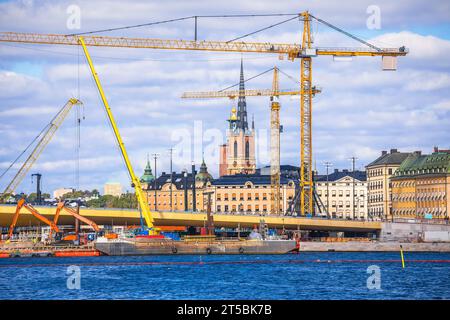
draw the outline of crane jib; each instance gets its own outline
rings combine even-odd
[[[197,50],[210,51],[233,52],[248,52],[286,54],[291,58],[297,58],[306,55],[299,44],[284,44],[252,42],[203,41],[187,40],[163,39],[140,38],[101,36],[83,36],[86,46],[119,47],[130,48],[168,49],[177,50]],[[38,44],[79,45],[79,37],[74,35],[43,34],[31,33],[0,32],[0,42],[7,42],[32,43]],[[381,51],[369,48],[315,48],[317,55],[364,55],[368,56],[379,55],[386,55],[403,56],[408,52],[406,48],[383,48]]]

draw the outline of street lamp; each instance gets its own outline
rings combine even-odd
[[[155,153],[153,154],[152,154],[154,161],[154,168],[155,172],[154,179],[154,193],[155,207],[155,211],[157,211],[157,159],[160,155],[159,153]]]
[[[187,177],[188,177],[187,169],[183,169],[184,183],[184,210],[186,211],[190,210],[188,208],[188,181]]]
[[[331,217],[330,212],[329,195],[329,167],[333,166],[333,164],[332,163],[327,161],[323,164],[326,166],[326,175],[327,193],[327,217],[329,218]]]

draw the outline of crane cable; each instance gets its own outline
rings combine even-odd
[[[380,52],[383,50],[379,48],[358,37],[355,36],[338,27],[337,27],[332,24],[325,21],[310,14],[309,15],[310,17],[327,26],[359,42],[368,46],[373,49],[378,50],[376,51]]]
[[[269,72],[273,70],[274,69],[273,67],[256,75],[252,77],[248,78],[244,80],[244,83],[260,76]],[[241,83],[237,83],[235,84],[220,90],[217,92],[222,92],[231,88],[238,86]]]
[[[188,16],[177,18],[146,23],[134,25],[113,28],[103,29],[79,33],[69,34],[66,36],[75,36],[91,34],[96,33],[109,32],[113,31],[129,29],[142,27],[156,25],[173,22],[181,21],[189,19],[204,18],[231,18],[254,17],[262,17],[285,16],[291,16],[293,15],[298,16],[298,13],[274,13],[272,14],[242,14],[220,15],[198,15]]]
[[[251,77],[244,80],[244,84],[245,83],[256,78],[265,74],[275,69],[273,67],[256,75]],[[292,76],[283,71],[279,68],[277,66],[278,71],[294,82],[294,83],[298,84],[301,82],[297,80]],[[220,90],[218,90],[218,92],[222,92],[226,90],[230,89],[239,85],[239,83],[236,83],[236,84],[229,86]]]
[[[274,27],[285,23],[298,18],[298,15],[296,15],[296,16],[269,26],[262,28],[252,32],[236,38],[226,41],[226,43],[232,42],[246,37],[266,30]]]

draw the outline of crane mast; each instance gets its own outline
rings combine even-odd
[[[308,213],[312,214],[314,209],[313,198],[312,154],[312,69],[312,58],[307,55],[301,56],[301,79],[300,90],[301,94],[300,99],[300,124],[301,132],[300,155],[300,214],[304,215]],[[302,15],[304,21],[304,25],[302,41],[302,47],[306,53],[311,47],[310,18],[308,12],[304,12]]]
[[[45,148],[51,140],[55,133],[61,125],[74,105],[81,104],[81,102],[75,98],[71,98],[58,113],[51,122],[36,145],[35,147],[26,160],[22,165],[14,177],[7,186],[3,192],[1,198],[4,199],[8,195],[14,193],[17,188]]]
[[[275,66],[274,71],[272,87],[273,93],[271,97],[270,128],[270,159],[271,187],[271,214],[277,214],[280,212],[280,121],[279,117],[280,105],[278,101],[279,84],[278,75],[278,68]]]

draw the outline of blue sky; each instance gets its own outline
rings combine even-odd
[[[336,62],[330,57],[314,58],[313,81],[324,90],[313,101],[313,137],[314,161],[319,172],[324,172],[323,161],[330,161],[339,169],[350,168],[350,156],[358,156],[357,167],[361,170],[384,150],[396,148],[402,151],[421,150],[428,154],[433,147],[450,148],[450,57],[450,6],[448,1],[378,1],[374,4],[380,9],[381,29],[367,29],[367,9],[374,1],[270,1],[130,1],[24,1],[0,1],[0,31],[12,31],[68,34],[75,31],[67,29],[67,8],[71,5],[78,5],[81,15],[81,32],[195,15],[251,13],[293,13],[308,10],[316,16],[382,47],[408,47],[411,54],[399,59],[397,72],[382,72],[380,58],[356,58],[349,62]],[[267,55],[104,48],[90,48],[91,54],[137,173],[142,174],[147,154],[160,153],[158,172],[169,171],[168,147],[176,147],[174,169],[178,171],[189,166],[192,158],[199,164],[203,150],[209,170],[216,177],[218,172],[217,144],[223,143],[229,112],[236,103],[228,100],[182,100],[179,95],[188,90],[217,90],[236,83],[239,78],[240,58],[244,58],[245,76],[250,77],[274,66],[295,77],[299,75],[299,64]],[[128,187],[128,177],[120,157],[99,98],[80,49],[75,47],[32,45],[8,43],[0,45],[0,172],[4,170],[48,122],[71,96],[79,97],[83,101],[80,154],[79,187],[83,189],[100,188],[108,181],[118,181]],[[59,187],[77,187],[75,111],[71,113],[30,173],[40,172],[43,176],[43,187],[47,192]],[[278,17],[241,19],[199,19],[199,39],[214,40],[228,40],[285,19]],[[281,158],[283,164],[299,165],[299,99],[281,98],[281,121],[285,129],[281,137]],[[269,98],[247,98],[249,115],[254,115],[258,138],[258,166],[268,165]],[[192,39],[194,33],[192,20],[162,25],[107,33],[111,35],[176,39]],[[293,21],[250,37],[245,41],[296,43],[300,41],[301,21]],[[314,22],[312,26],[316,46],[360,46],[360,44]],[[271,73],[247,83],[247,88],[270,88]],[[17,191],[29,192],[35,188],[29,175]],[[297,85],[289,78],[281,77],[281,88],[292,88]],[[0,180],[0,188],[4,187],[14,171]]]

